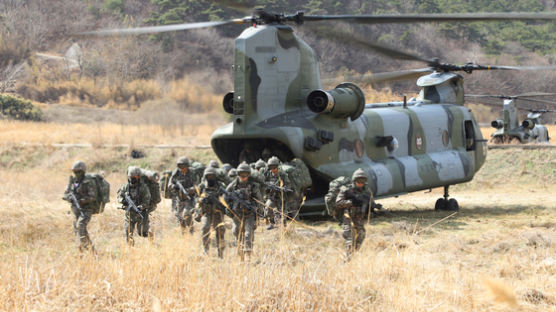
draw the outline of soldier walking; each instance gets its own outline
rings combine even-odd
[[[352,253],[360,248],[365,238],[366,233],[364,226],[366,213],[370,213],[369,210],[372,197],[372,193],[366,186],[368,178],[365,172],[361,169],[357,169],[352,176],[352,183],[341,188],[336,201],[336,208],[344,211],[342,231],[342,235],[346,243],[346,257],[348,261]]]
[[[148,187],[141,179],[141,169],[137,167],[131,166],[127,170],[128,182],[121,187],[118,191],[118,202],[122,204],[122,209],[126,209],[124,226],[126,239],[129,245],[134,245],[133,233],[136,227],[139,236],[146,237],[152,237],[149,227],[149,210],[151,207],[151,195]]]
[[[288,189],[291,193],[291,183],[287,175],[279,168],[280,164],[280,160],[274,156],[268,160],[268,170],[264,172],[265,184],[263,187],[265,190],[265,195],[266,215],[270,222],[270,224],[267,228],[267,230],[275,229],[275,225],[280,223],[280,220],[286,221],[285,217],[282,219],[282,215],[287,213],[288,202],[287,193]]]
[[[69,183],[63,195],[63,199],[71,203],[71,210],[75,217],[73,224],[74,232],[79,243],[79,250],[82,251],[90,249],[94,252],[94,247],[87,231],[87,226],[91,219],[94,212],[94,207],[96,203],[97,195],[97,191],[93,180],[85,175],[86,167],[85,163],[81,161],[77,161],[72,165],[73,176],[70,176]]]
[[[210,247],[210,234],[211,227],[215,231],[216,237],[216,245],[218,252],[218,257],[222,259],[225,246],[224,239],[225,230],[224,217],[224,211],[225,207],[219,202],[219,198],[223,193],[225,185],[217,179],[218,172],[214,167],[209,167],[205,169],[203,176],[203,181],[198,185],[199,189],[200,195],[197,201],[196,208],[196,221],[201,221],[202,241],[205,255],[206,253],[207,255]]]
[[[172,209],[182,230],[183,234],[189,226],[189,232],[192,234],[194,230],[192,219],[193,212],[195,203],[194,200],[196,192],[195,187],[194,187],[198,182],[196,178],[191,171],[189,166],[191,161],[186,157],[180,157],[177,161],[177,168],[172,173],[170,179],[170,183],[173,195],[172,198]]]
[[[238,243],[238,253],[243,261],[245,254],[249,258],[253,249],[254,232],[256,225],[256,210],[257,204],[255,200],[260,201],[262,197],[258,187],[255,182],[249,180],[251,169],[248,164],[243,163],[238,166],[237,171],[238,175],[230,184],[227,188],[226,200],[230,209],[234,224],[233,229],[233,234],[236,238]]]

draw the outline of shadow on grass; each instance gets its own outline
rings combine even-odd
[[[505,216],[509,217],[522,214],[525,215],[534,215],[539,212],[547,211],[547,207],[534,207],[522,205],[509,205],[505,206],[493,206],[489,207],[477,206],[471,206],[468,208],[461,209],[454,215],[450,217],[455,211],[436,211],[432,209],[428,210],[388,210],[379,214],[371,220],[371,224],[378,224],[384,222],[398,222],[403,221],[412,224],[419,223],[422,228],[437,222],[440,223],[434,227],[445,229],[460,230],[467,225],[469,219],[477,220],[488,218]],[[447,218],[445,221],[439,222],[442,218]]]

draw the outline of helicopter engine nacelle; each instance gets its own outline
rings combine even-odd
[[[224,96],[223,101],[223,106],[224,110],[226,113],[233,114],[233,106],[234,92],[232,91],[233,92],[229,92]]]
[[[316,113],[327,113],[336,118],[345,118],[350,117],[352,121],[360,117],[364,110],[365,106],[365,99],[362,90],[356,85],[352,83],[342,83],[332,90],[327,91],[319,90],[315,90],[310,93],[307,98],[307,105],[310,110]]]
[[[522,126],[523,128],[531,130],[532,129],[536,126],[535,125],[534,121],[528,118],[526,119],[522,122]]]
[[[494,128],[499,129],[503,128],[504,124],[503,126],[503,120],[495,120],[491,122],[491,126]]]

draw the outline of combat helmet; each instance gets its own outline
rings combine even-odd
[[[72,167],[72,171],[81,171],[85,172],[86,170],[86,166],[84,162],[82,161],[77,161],[73,163]]]
[[[268,161],[268,165],[269,167],[272,166],[279,166],[280,164],[280,160],[275,156],[271,157]]]
[[[133,166],[129,166],[127,172],[128,177],[142,176],[141,175],[141,169],[139,167]]]
[[[255,163],[255,169],[259,170],[264,167],[266,167],[266,162],[264,160],[260,159]]]
[[[247,163],[243,162],[237,168],[237,174],[239,174],[243,172],[250,173],[251,173],[251,168]]]
[[[217,168],[211,167],[207,167],[204,171],[203,176],[205,177],[209,175],[213,175],[216,176],[218,173],[216,169]]]
[[[190,165],[190,161],[187,157],[183,156],[179,158],[178,159],[176,163],[178,166],[181,165],[189,166]]]
[[[226,163],[222,165],[222,169],[223,169],[227,172],[229,172],[232,168],[232,166],[230,164]]]
[[[217,168],[219,168],[219,164],[217,160],[212,160],[208,163],[208,167]]]
[[[352,177],[352,181],[354,181],[360,178],[364,178],[366,181],[368,178],[368,177],[364,170],[363,170],[360,168],[353,173]]]
[[[237,170],[234,168],[232,168],[228,173],[228,177],[233,178],[237,177]]]

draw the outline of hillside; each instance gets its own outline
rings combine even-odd
[[[272,12],[304,11],[308,14],[373,14],[396,13],[508,12],[513,11],[548,12],[554,10],[553,3],[538,1],[443,1],[438,0],[408,1],[339,2],[335,1],[258,1],[216,2],[204,1],[95,0],[79,1],[57,0],[46,6],[37,0],[30,0],[23,6],[11,1],[0,3],[0,14],[3,26],[0,30],[0,92],[15,92],[36,102],[97,106],[121,109],[135,109],[152,100],[167,99],[182,109],[196,112],[219,109],[221,96],[233,88],[229,69],[232,64],[233,40],[244,28],[240,26],[171,33],[161,35],[98,39],[71,35],[77,32],[108,27],[127,27],[225,19],[246,15],[245,8],[262,7]],[[340,82],[344,74],[376,72],[423,67],[419,64],[397,61],[327,37],[327,30],[333,28],[364,35],[367,40],[389,45],[395,48],[456,63],[474,62],[510,65],[549,65],[554,62],[555,32],[553,23],[516,23],[470,23],[356,26],[337,23],[319,23],[296,26],[295,31],[311,45],[318,54],[323,78],[336,77]],[[556,72],[533,72],[475,73],[466,77],[466,90],[471,93],[512,94],[535,91],[551,92]],[[398,96],[415,93],[417,89],[413,81],[373,87],[390,89]],[[58,61],[66,56],[72,56],[69,64]]]

